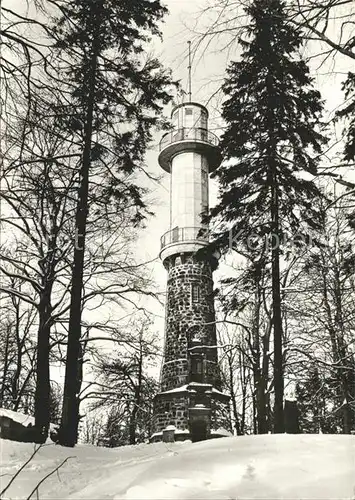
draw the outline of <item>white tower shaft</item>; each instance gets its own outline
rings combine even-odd
[[[201,213],[208,211],[208,163],[206,158],[198,152],[185,152],[177,155],[172,159],[171,172],[171,198],[170,203],[171,209],[170,228],[182,227],[201,228]]]
[[[162,247],[161,256],[163,260],[170,255],[181,252],[195,252],[207,244],[207,231],[201,233],[201,229],[207,229],[202,223],[202,215],[208,212],[209,180],[208,173],[220,164],[220,156],[217,137],[208,131],[208,113],[205,107],[199,104],[189,102],[176,106],[173,110],[172,115],[173,131],[167,133],[163,138],[160,144],[159,164],[171,174],[170,195],[170,229],[162,238]]]

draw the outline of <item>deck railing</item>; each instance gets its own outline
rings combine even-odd
[[[197,240],[208,241],[208,231],[206,228],[198,227],[176,227],[171,230],[167,231],[161,238],[161,249],[173,243],[183,242],[188,241],[193,241]]]
[[[171,144],[177,142],[193,140],[204,142],[218,147],[219,141],[217,136],[213,133],[203,128],[188,128],[179,128],[166,133],[162,138],[160,142],[159,149],[161,151]]]

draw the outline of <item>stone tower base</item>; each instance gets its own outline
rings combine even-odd
[[[229,399],[228,395],[216,389],[210,384],[206,384],[195,382],[191,382],[188,384],[171,390],[158,393],[154,399],[154,419],[153,426],[155,433],[150,437],[150,442],[163,441],[163,432],[169,428],[170,432],[175,428],[174,435],[174,441],[191,440],[194,442],[212,438],[230,435]]]

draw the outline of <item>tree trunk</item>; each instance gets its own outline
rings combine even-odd
[[[231,356],[228,356],[229,373],[230,389],[230,394],[232,405],[232,410],[234,422],[234,426],[236,433],[238,436],[242,434],[241,431],[239,421],[239,417],[237,407],[236,396],[234,386],[234,377],[233,364]]]
[[[39,324],[37,346],[36,379],[35,402],[35,426],[37,430],[37,442],[43,443],[47,439],[50,421],[49,401],[50,389],[50,372],[49,365],[50,343],[50,331],[51,309],[50,300],[51,292],[51,288],[47,287],[40,298],[39,311]]]
[[[76,412],[75,416],[76,418],[73,424],[74,429],[75,427],[76,443],[77,439],[79,430],[80,419],[81,421],[80,412],[80,395],[83,377],[84,349],[79,341],[79,350],[77,367],[76,386]]]
[[[241,374],[241,379],[242,401],[242,407],[240,423],[240,429],[241,435],[245,434],[246,412],[247,406],[246,404],[248,383],[247,376],[246,372],[247,372],[246,362],[245,358],[244,353],[240,353],[240,366],[242,367]]]
[[[260,392],[260,407],[262,412],[259,418],[259,433],[262,434],[268,433],[269,429],[269,417],[270,413],[269,408],[269,396],[268,392],[269,370],[269,351],[270,341],[271,323],[270,321],[263,338],[263,347],[262,368]]]
[[[5,345],[4,354],[3,369],[3,373],[1,385],[0,390],[0,408],[4,407],[4,400],[6,388],[6,380],[8,372],[9,362],[8,358],[9,356],[9,347],[10,335],[11,331],[10,329],[10,325],[6,325],[6,334]]]
[[[63,404],[59,437],[59,444],[73,447],[77,441],[79,407],[76,381],[77,379],[81,332],[82,300],[83,276],[86,229],[88,210],[88,199],[89,177],[91,161],[91,150],[96,82],[96,71],[99,48],[97,37],[94,37],[91,60],[90,83],[88,98],[87,114],[85,122],[84,135],[84,146],[76,215],[76,235],[74,253],[74,261],[72,275],[71,297],[68,340],[64,389]]]
[[[297,401],[293,401],[285,400],[284,419],[285,417],[285,432],[291,434],[300,434],[299,417],[299,412],[297,404]]]
[[[16,340],[16,367],[11,386],[13,404],[11,408],[15,409],[15,406],[18,407],[19,401],[18,403],[19,393],[19,382],[22,369],[22,347],[23,343],[21,342],[20,331],[20,305],[19,301],[15,301],[13,297],[13,303],[16,310],[16,324],[15,328]]]
[[[137,385],[135,388],[134,403],[134,407],[131,415],[129,427],[130,437],[130,444],[136,444],[137,419],[137,415],[141,402],[141,397],[143,377],[143,356],[142,341],[142,337],[141,339],[140,350],[138,362],[138,370]]]
[[[133,445],[136,444],[136,432],[137,424],[136,419],[138,408],[136,401],[140,397],[138,396],[139,392],[139,390],[140,389],[136,388],[135,393],[132,412],[131,413],[129,421],[129,444]]]
[[[257,426],[258,434],[265,434],[268,432],[267,415],[267,404],[266,389],[267,379],[265,380],[261,374],[260,380],[258,381],[257,392]]]
[[[261,276],[261,268],[259,268],[259,272],[256,274],[255,281],[256,290],[254,299],[255,303],[254,307],[253,324],[253,336],[254,340],[253,353],[253,366],[255,411],[256,415],[254,416],[256,433],[260,434],[264,434],[268,432],[267,425],[267,409],[266,392],[268,376],[268,370],[265,379],[264,358],[265,354],[263,349],[261,352],[260,334],[260,318],[261,296],[260,284]],[[263,358],[260,356],[263,351]]]
[[[283,405],[284,391],[283,368],[282,339],[281,293],[280,290],[280,243],[279,218],[279,205],[277,181],[275,171],[273,174],[272,197],[271,208],[272,230],[271,240],[272,248],[272,298],[274,345],[274,433],[284,433],[284,416]]]

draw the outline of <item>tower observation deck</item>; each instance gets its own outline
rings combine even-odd
[[[160,142],[159,164],[165,171],[171,174],[170,191],[170,229],[161,238],[161,251],[160,256],[163,261],[169,256],[177,252],[196,251],[208,243],[208,228],[201,223],[201,214],[208,210],[208,197],[209,193],[208,178],[209,173],[219,166],[221,159],[218,137],[208,130],[208,110],[203,106],[196,103],[184,103],[175,107],[172,112],[172,118],[173,130],[165,134]]]
[[[209,174],[220,165],[221,157],[218,137],[208,130],[208,110],[200,104],[189,102],[175,106],[172,111],[172,130],[165,134],[160,141],[158,162],[163,169],[170,174],[170,228],[161,237],[160,257],[168,273],[164,357],[161,375],[161,389],[154,399],[153,428],[152,441],[161,440],[167,428],[173,429],[175,439],[191,439],[195,441],[223,435],[220,429],[229,427],[229,396],[222,392],[218,364],[213,287],[213,271],[218,265],[218,256],[200,257],[198,251],[208,245],[208,226],[202,223],[202,214],[208,212]]]

